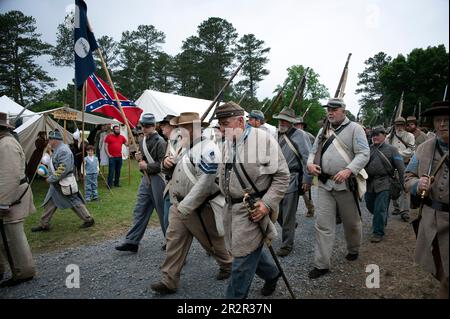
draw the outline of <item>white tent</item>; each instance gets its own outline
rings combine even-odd
[[[142,94],[136,101],[137,106],[144,110],[144,113],[153,113],[157,121],[162,120],[167,114],[178,115],[183,112],[197,112],[201,117],[213,101],[210,100],[200,99],[156,91],[154,90],[145,90]],[[276,128],[267,123],[265,124],[273,134],[276,132]],[[206,119],[208,120],[212,115],[212,109]],[[244,115],[249,115],[246,111]]]
[[[25,153],[27,161],[29,161],[32,154],[35,149],[35,143],[37,136],[40,131],[44,131],[48,133],[53,130],[57,129],[64,134],[64,128],[62,127],[55,121],[48,116],[48,114],[34,114],[30,119],[14,130],[18,134],[20,143]],[[73,138],[70,132],[66,131],[66,143],[69,144],[73,143]]]
[[[25,108],[20,105],[5,95],[4,95],[0,97],[0,112],[6,113],[8,118],[14,118]],[[28,110],[26,110],[20,115],[23,119],[23,123],[24,123],[29,119],[36,113]]]

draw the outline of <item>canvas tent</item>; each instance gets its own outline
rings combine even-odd
[[[6,113],[8,118],[8,119],[13,118],[13,119],[25,108],[20,105],[5,95],[4,95],[0,97],[0,112]],[[35,114],[34,112],[27,110],[25,110],[21,115],[22,118],[24,123]]]
[[[137,106],[144,110],[144,114],[149,112],[154,114],[157,121],[162,120],[167,114],[178,115],[183,112],[198,112],[201,117],[213,101],[166,93],[153,90],[145,90],[142,94],[136,101]],[[276,132],[276,128],[266,122],[266,125],[272,133]],[[212,115],[213,109],[211,110],[206,119],[207,121]],[[244,115],[249,115],[246,111]]]

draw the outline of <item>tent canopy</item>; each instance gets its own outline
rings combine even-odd
[[[142,94],[136,101],[136,105],[143,109],[145,113],[153,113],[157,121],[162,120],[167,114],[178,115],[183,112],[197,112],[201,117],[213,101],[166,93],[153,90],[145,90]],[[267,123],[264,125],[267,126],[272,133],[276,131],[275,127]],[[212,115],[213,111],[212,109],[206,118],[207,121]],[[247,112],[244,113],[247,117]],[[212,123],[216,122],[214,119]]]
[[[25,153],[27,161],[29,161],[32,154],[35,149],[35,142],[40,131],[44,131],[48,133],[53,130],[57,129],[64,134],[64,128],[60,126],[57,122],[52,119],[46,114],[34,114],[30,119],[14,130],[18,134],[20,143]],[[65,132],[66,138],[66,143],[69,144],[73,143],[73,138],[71,133],[67,131]]]
[[[25,108],[20,105],[5,95],[4,95],[0,97],[0,111],[5,113],[8,115],[8,119],[10,117],[14,117],[20,113],[20,112]],[[27,110],[26,110],[21,114],[24,115],[34,115],[35,113],[31,111]]]
[[[120,124],[120,122],[114,119],[107,118],[95,115],[91,113],[86,113],[85,111],[84,116],[84,122],[87,123],[96,125],[101,124]],[[71,108],[66,106],[40,112],[37,114],[47,114],[52,113],[58,110],[62,110],[74,113],[78,114],[77,115],[76,121],[81,122],[82,122],[82,111]]]

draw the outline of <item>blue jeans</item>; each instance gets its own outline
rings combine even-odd
[[[384,236],[384,228],[387,223],[389,203],[390,201],[390,190],[386,190],[378,193],[366,192],[365,197],[366,203],[367,209],[368,207],[369,212],[373,214],[373,223],[372,221],[373,234],[380,236]]]
[[[114,186],[119,186],[121,168],[122,166],[122,157],[112,157],[109,160],[108,182],[109,187],[112,187],[113,183],[113,178],[114,180]]]
[[[247,298],[248,292],[254,277],[255,273],[263,279],[267,281],[273,279],[279,275],[279,271],[275,263],[267,252],[263,250],[263,245],[262,245],[247,256],[241,257],[234,257],[232,264],[232,269],[231,276],[226,292],[226,299],[240,299]]]
[[[85,189],[86,200],[89,201],[91,200],[91,196],[94,200],[98,199],[98,175],[97,173],[93,173],[91,174],[87,174],[86,176]]]
[[[168,228],[169,224],[169,211],[172,204],[170,201],[170,199],[169,192],[167,192],[164,198],[164,215],[163,220],[164,230],[164,234],[165,234]]]

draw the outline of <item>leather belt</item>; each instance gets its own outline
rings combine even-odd
[[[244,197],[239,197],[241,198],[230,198],[226,200],[228,204],[229,203],[233,204],[243,203]],[[262,198],[265,194],[267,192],[267,188],[266,190],[260,192],[256,192],[252,194],[249,195],[252,196],[255,198]]]
[[[440,202],[429,198],[425,198],[424,200],[424,204],[436,210],[437,210],[449,213],[449,204]]]

